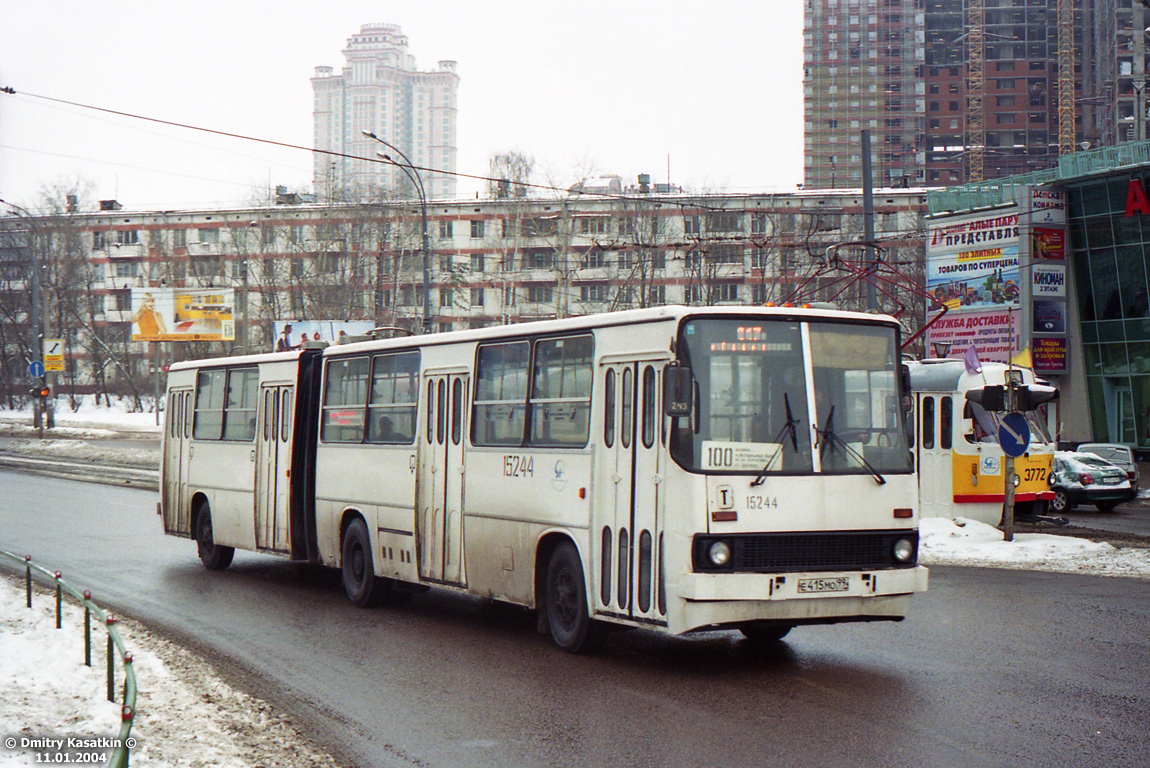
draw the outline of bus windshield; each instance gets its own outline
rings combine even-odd
[[[695,401],[691,418],[676,418],[672,434],[672,455],[685,469],[708,472],[803,474],[814,471],[816,457],[823,473],[910,472],[910,451],[902,425],[897,374],[897,347],[894,329],[886,326],[794,321],[767,322],[727,318],[697,318],[684,323],[680,337],[680,360],[691,369],[695,382]],[[809,348],[809,369],[803,354]]]

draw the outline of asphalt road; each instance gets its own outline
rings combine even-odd
[[[673,639],[641,630],[612,636],[603,654],[589,658],[564,655],[538,634],[531,614],[433,590],[403,607],[361,612],[346,604],[334,573],[265,556],[238,553],[230,570],[212,574],[199,565],[192,542],[163,536],[152,493],[0,471],[0,548],[30,554],[45,567],[59,568],[75,586],[93,590],[96,600],[204,651],[227,676],[311,726],[315,736],[355,766],[462,766],[822,766],[845,768],[908,766],[1145,766],[1150,743],[1145,716],[1150,707],[1150,586],[1146,581],[984,569],[936,568],[905,623],[798,628],[782,643],[758,651],[728,632]]]

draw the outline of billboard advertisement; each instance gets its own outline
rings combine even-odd
[[[1021,290],[1019,255],[1020,244],[1018,215],[1012,213],[974,217],[956,217],[931,227],[927,241],[926,255],[927,261],[926,287],[929,293],[951,311],[982,310],[993,308],[1014,309],[1019,307]]]
[[[214,341],[233,340],[235,336],[234,301],[234,290],[229,288],[131,288],[131,341]]]
[[[973,344],[980,361],[1008,362],[1015,353],[1012,341],[1016,336],[1021,312],[1013,310],[993,310],[989,311],[958,313],[948,313],[931,326],[929,333],[929,344],[949,345],[951,357],[959,357]]]
[[[313,321],[291,320],[289,321],[274,321],[274,327],[276,336],[275,351],[283,351],[301,348],[303,342],[322,342],[330,344],[337,343],[340,337],[364,335],[374,327],[374,323],[367,321]]]

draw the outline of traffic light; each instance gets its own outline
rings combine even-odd
[[[988,385],[979,390],[970,390],[965,393],[965,398],[969,401],[981,405],[986,411],[995,412],[1005,411],[1005,388],[1000,385]]]
[[[51,394],[51,388],[47,385],[46,380],[42,379],[29,390],[29,394],[34,397],[39,398],[43,400],[48,398]]]
[[[1028,411],[1037,409],[1042,404],[1058,399],[1059,391],[1053,387],[1041,385],[1031,385],[1018,388],[1016,394],[1016,406],[1018,411]]]
[[[1026,386],[1015,385],[1014,390],[1015,401],[1013,410],[1020,411],[1029,411],[1034,410],[1044,403],[1058,399],[1059,393],[1057,389],[1049,386],[1033,384]],[[979,404],[986,410],[992,412],[1001,412],[1007,410],[1006,397],[1007,392],[1005,387],[1001,385],[988,385],[979,390],[972,390],[965,393],[965,398],[969,401]]]

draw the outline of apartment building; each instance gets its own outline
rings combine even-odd
[[[850,244],[864,237],[863,200],[858,192],[832,191],[753,195],[651,194],[634,189],[612,196],[577,194],[554,198],[500,198],[432,203],[429,209],[427,318],[434,332],[667,304],[740,305],[820,300],[861,308],[867,299],[863,285],[849,279],[853,269],[878,255],[889,267],[921,277],[925,191],[920,189],[884,189],[875,193],[875,231],[881,250],[867,252]],[[67,340],[68,373],[78,387],[91,386],[94,360],[108,376],[134,376],[148,370],[157,345],[133,341],[133,298],[143,289],[212,289],[233,299],[234,341],[162,342],[158,353],[168,360],[273,348],[275,321],[362,321],[420,331],[425,323],[421,207],[409,200],[382,204],[313,204],[170,212],[106,210],[52,216],[0,218],[5,281],[0,287],[0,332],[12,360],[29,350],[28,274],[35,260],[44,265],[42,298],[49,334]],[[876,307],[905,317],[911,331],[924,315],[918,294],[879,292]],[[19,391],[20,370],[6,371],[11,391]],[[114,349],[119,367],[106,364]]]
[[[314,145],[317,150],[312,183],[320,201],[378,199],[395,190],[410,189],[408,175],[393,163],[376,160],[380,151],[401,163],[404,156],[419,170],[427,198],[452,198],[456,191],[457,138],[457,91],[459,82],[455,61],[441,60],[435,70],[419,70],[400,26],[391,24],[367,24],[349,38],[343,52],[345,63],[338,73],[331,66],[317,66],[312,81],[314,97]],[[386,145],[364,135],[364,131],[378,136]]]

